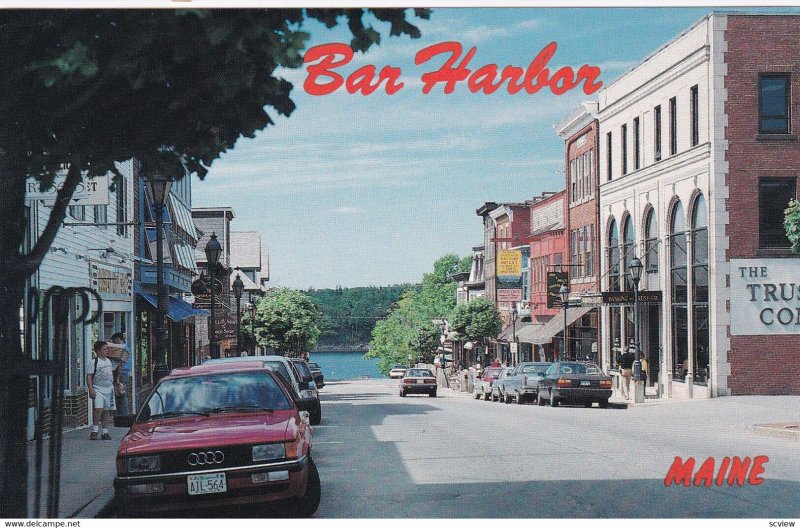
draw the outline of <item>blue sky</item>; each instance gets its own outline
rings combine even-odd
[[[675,8],[479,9],[435,9],[429,21],[416,19],[422,39],[388,37],[388,27],[374,23],[384,36],[382,43],[338,70],[346,74],[365,64],[400,66],[406,87],[390,97],[380,90],[369,96],[339,92],[318,98],[304,93],[305,70],[282,70],[279,74],[296,85],[292,93],[297,108],[288,119],[270,112],[277,123],[250,139],[244,138],[212,165],[208,178],[192,187],[196,206],[232,206],[235,212],[233,230],[259,230],[270,251],[272,285],[298,288],[379,285],[419,281],[437,258],[446,253],[469,254],[472,246],[482,243],[482,227],[474,210],[486,201],[520,201],[563,188],[563,143],[552,127],[583,100],[591,100],[579,88],[557,97],[548,90],[536,94],[470,93],[462,82],[453,94],[444,95],[440,86],[423,96],[419,76],[442,65],[443,57],[418,67],[412,63],[417,50],[448,39],[461,42],[464,48],[477,47],[471,70],[490,63],[526,67],[542,48],[553,40],[559,45],[550,67],[598,65],[606,85],[706,14],[710,9]],[[350,42],[345,30],[309,22],[304,27],[313,34],[309,46],[331,42]]]

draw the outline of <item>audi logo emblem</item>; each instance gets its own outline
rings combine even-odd
[[[188,462],[190,466],[217,464],[223,463],[225,456],[221,451],[208,451],[206,452],[191,453],[188,457]]]

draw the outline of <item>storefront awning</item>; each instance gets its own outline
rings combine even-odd
[[[529,343],[536,345],[542,345],[551,342],[554,336],[563,331],[564,325],[563,313],[555,317],[543,325],[532,324],[521,331],[517,332],[517,341]],[[580,307],[567,309],[567,326],[571,325],[577,320],[595,308],[594,306],[584,306]]]
[[[513,341],[515,336],[519,338],[520,333],[523,329],[532,325],[531,323],[518,323],[515,325],[509,325],[501,331],[497,338],[497,341],[504,341],[509,342]]]
[[[171,297],[168,297],[168,306],[167,315],[172,321],[177,322],[192,316],[209,316],[209,311],[195,308],[190,304],[182,300]],[[135,293],[156,309],[158,304],[156,295],[148,292],[138,291]]]

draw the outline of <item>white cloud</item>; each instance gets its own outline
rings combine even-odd
[[[329,210],[328,212],[334,214],[359,214],[363,212],[363,208],[348,206],[339,207],[334,209]]]

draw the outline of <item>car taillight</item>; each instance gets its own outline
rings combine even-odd
[[[432,384],[436,383],[436,380],[432,379],[426,379],[424,382],[428,384]]]
[[[414,380],[410,378],[405,378],[403,382],[403,383],[408,384],[414,383],[415,380]]]
[[[572,384],[572,380],[561,378],[557,381],[558,386],[571,386]]]
[[[601,380],[600,382],[600,386],[602,387],[611,388],[612,384],[611,380]]]

